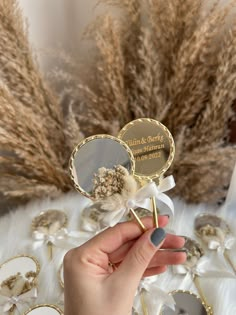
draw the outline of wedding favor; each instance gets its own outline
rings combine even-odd
[[[205,304],[205,302],[199,297],[193,293],[192,293],[188,291],[181,290],[177,290],[170,293],[170,294],[173,298],[175,303],[175,307],[174,310],[165,306],[164,306],[162,310],[161,315],[213,315],[213,312],[211,308]]]
[[[101,222],[102,227],[110,226],[114,225],[127,216],[130,211],[139,224],[143,231],[145,231],[145,227],[142,222],[136,214],[134,209],[140,206],[146,207],[150,192],[145,191],[139,192],[137,183],[133,175],[135,164],[134,158],[132,152],[129,148],[126,143],[119,139],[108,135],[95,135],[84,140],[74,149],[70,161],[70,172],[75,188],[81,193],[96,203],[100,205],[100,210],[98,221]]]
[[[202,290],[200,285],[199,278],[200,277],[206,276],[208,272],[208,268],[210,268],[209,260],[208,259],[204,257],[204,252],[202,248],[198,242],[190,238],[185,236],[185,247],[187,251],[187,259],[185,263],[181,265],[177,265],[173,266],[173,271],[175,275],[180,275],[185,276],[185,280],[186,282],[193,281],[200,297],[201,299],[210,310],[212,308],[208,305],[206,296]]]
[[[69,249],[73,247],[77,246],[83,243],[89,239],[93,234],[88,232],[76,231],[68,231],[67,226],[68,219],[66,214],[60,210],[46,210],[48,211],[41,212],[39,216],[35,217],[32,222],[32,236],[34,241],[33,246],[34,250],[42,246],[46,245],[48,248],[48,254],[50,261],[53,256],[53,247],[64,249]]]
[[[175,302],[173,297],[163,290],[159,288],[158,283],[158,276],[151,276],[153,277],[148,277],[141,280],[134,300],[133,310],[135,315],[143,314],[144,315],[156,315],[160,313],[160,311],[164,305],[169,308],[173,310],[175,309]]]
[[[53,246],[56,246],[63,241],[65,234],[65,229],[67,225],[68,219],[66,215],[63,211],[52,209],[54,210],[49,210],[42,212],[38,216],[33,219],[32,224],[32,234],[34,241],[34,247],[35,249],[45,244],[48,246],[48,251],[49,259],[52,259],[53,253]]]
[[[24,307],[31,304],[37,296],[37,277],[39,273],[40,269],[39,263],[36,258],[30,256],[24,255],[20,255],[12,258],[3,263],[0,267],[0,314],[15,314],[15,310],[21,311],[22,307]]]
[[[164,125],[155,120],[147,118],[143,118],[132,121],[122,128],[119,134],[119,138],[126,142],[132,151],[135,159],[135,176],[140,182],[143,185],[148,182],[156,181],[159,185],[156,189],[154,195],[151,197],[154,222],[155,226],[158,227],[158,211],[156,205],[156,198],[165,204],[173,212],[174,208],[171,200],[164,192],[171,189],[175,186],[174,180],[172,176],[163,179],[164,173],[169,169],[174,158],[175,151],[175,147],[172,135]]]
[[[209,250],[213,251],[217,251],[219,259],[225,258],[228,262],[236,274],[236,268],[229,255],[229,252],[232,248],[235,242],[235,238],[232,234],[229,226],[225,220],[215,215],[211,214],[204,213],[196,217],[194,224],[196,234],[203,242]]]
[[[55,305],[41,304],[43,305],[39,305],[35,306],[24,313],[23,315],[63,315],[63,313],[61,309],[57,306]]]

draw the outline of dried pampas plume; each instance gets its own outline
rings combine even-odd
[[[118,15],[106,14],[97,18],[95,22],[90,25],[85,33],[85,38],[96,44],[97,52],[90,67],[90,77],[79,77],[67,67],[67,76],[75,80],[79,94],[72,99],[79,123],[86,134],[110,132],[114,135],[130,120],[145,117],[157,119],[167,126],[173,135],[176,143],[176,158],[170,171],[176,180],[175,194],[190,202],[216,203],[225,197],[236,158],[236,148],[229,140],[229,126],[235,118],[235,112],[231,109],[236,97],[236,22],[230,24],[228,20],[235,21],[235,1],[230,1],[223,6],[216,0],[208,10],[204,9],[202,0],[139,1],[135,0],[102,0],[98,2],[120,9]],[[83,110],[77,105],[83,103]],[[85,125],[89,118],[89,126]],[[53,78],[60,81],[61,77]],[[78,69],[78,73],[84,72]]]
[[[61,107],[57,99],[46,85],[42,77],[35,61],[27,38],[28,34],[18,6],[15,0],[0,0],[0,118],[0,191],[7,200],[14,200],[18,202],[24,202],[36,197],[48,196],[56,196],[59,192],[68,190],[72,187],[67,172],[68,156],[76,143],[80,128],[75,124],[72,110],[69,117],[63,118]]]

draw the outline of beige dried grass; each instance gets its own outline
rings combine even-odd
[[[69,190],[71,186],[67,173],[68,158],[73,146],[86,134],[107,133],[115,135],[130,120],[142,117],[151,117],[164,123],[170,130],[176,140],[176,158],[170,172],[174,174],[177,183],[175,193],[190,202],[204,202],[215,203],[225,197],[231,174],[236,158],[236,147],[228,142],[229,122],[236,118],[231,108],[236,98],[235,61],[236,34],[234,25],[225,25],[225,21],[231,12],[234,1],[221,9],[216,1],[207,13],[202,12],[202,0],[196,0],[148,0],[144,2],[136,0],[100,0],[105,4],[119,9],[119,14],[106,14],[98,18],[85,32],[85,39],[97,47],[88,70],[81,67],[82,62],[77,63],[79,58],[60,53],[60,67],[54,69],[50,74],[50,81],[59,95],[59,101],[48,88],[38,69],[31,51],[21,14],[14,0],[0,0],[0,112],[1,118],[0,129],[1,169],[0,191],[10,198],[24,200]]]
[[[101,2],[120,9],[119,14],[99,16],[86,32],[87,39],[92,40],[97,45],[97,54],[93,61],[90,79],[78,77],[80,89],[83,93],[78,96],[77,103],[84,102],[84,112],[77,111],[79,121],[83,127],[87,116],[91,123],[84,129],[87,134],[102,132],[117,134],[120,128],[130,120],[142,117],[151,117],[164,123],[170,130],[176,140],[176,155],[175,162],[170,170],[176,178],[177,186],[175,192],[189,202],[216,202],[225,197],[231,174],[236,158],[236,147],[228,142],[229,122],[236,117],[231,108],[236,97],[235,76],[236,72],[235,63],[235,25],[224,24],[235,5],[234,0],[223,7],[219,7],[219,1],[215,1],[208,12],[203,12],[201,0],[185,0],[175,1],[147,0],[146,2],[121,0],[101,0]]]
[[[15,0],[0,0],[0,118],[0,192],[7,199],[19,202],[24,202],[37,197],[58,195],[61,191],[67,191],[72,187],[67,173],[68,157],[73,147],[77,141],[76,137],[79,131],[78,125],[74,127],[72,113],[64,119],[60,105],[57,99],[46,85],[40,72],[30,47],[25,23],[22,18],[21,12]]]

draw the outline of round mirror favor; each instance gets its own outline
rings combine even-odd
[[[135,170],[134,174],[139,180],[142,185],[155,179],[159,185],[151,198],[154,223],[157,228],[158,226],[158,217],[157,219],[158,210],[156,204],[156,199],[158,199],[170,208],[170,209],[173,214],[174,209],[172,201],[168,196],[162,193],[169,190],[175,186],[173,176],[164,179],[162,178],[164,174],[170,167],[173,161],[175,152],[175,147],[173,137],[167,128],[159,122],[155,120],[147,118],[142,118],[132,121],[122,128],[119,134],[119,138],[126,142],[132,151],[135,161]],[[161,192],[163,195],[159,196]]]
[[[63,314],[62,310],[58,307],[54,305],[50,305],[44,304],[46,305],[38,305],[25,312],[23,315],[63,315]]]
[[[76,189],[82,194],[91,199],[95,202],[100,204],[99,216],[97,219],[97,223],[94,227],[99,226],[100,222],[102,227],[113,226],[121,220],[131,211],[141,228],[145,230],[143,223],[136,214],[133,208],[137,207],[135,200],[135,194],[137,190],[137,182],[133,176],[135,165],[135,161],[132,152],[124,141],[108,135],[95,135],[84,140],[76,146],[71,156],[70,163],[70,175]]]
[[[39,263],[35,257],[24,255],[20,255],[15,257],[11,258],[0,265],[0,283],[1,283],[8,278],[15,275],[20,273],[23,277],[27,277],[28,274],[31,274],[31,278],[36,278],[40,271],[40,267]]]
[[[165,307],[162,311],[161,315],[213,315],[212,309],[208,306],[196,295],[188,291],[184,291],[178,290],[171,293],[175,301],[175,311],[170,308]]]
[[[37,282],[37,277],[39,273],[40,269],[38,261],[34,257],[24,256],[20,256],[14,257],[3,263],[0,267],[0,314],[8,313],[13,315],[16,308],[19,310],[26,305],[32,303],[37,296],[37,290],[36,286]]]
[[[32,235],[34,242],[33,247],[35,251],[42,246],[47,244],[48,250],[48,254],[50,261],[53,256],[53,246],[59,247],[63,247],[65,244],[65,240],[67,236],[67,232],[66,229],[68,221],[67,215],[63,211],[54,209],[50,209],[42,212],[32,220]]]
[[[122,141],[114,137],[107,135],[96,135],[86,139],[76,146],[71,156],[70,163],[70,174],[76,189],[82,194],[89,198],[96,200],[98,196],[96,194],[96,175],[98,180],[98,178],[101,173],[106,170],[110,170],[117,166],[122,166],[129,174],[133,174],[134,168],[134,159],[131,151],[127,145]],[[105,191],[106,185],[105,181],[103,187]],[[109,181],[109,174],[107,174],[107,180]],[[113,183],[109,183],[112,187]]]

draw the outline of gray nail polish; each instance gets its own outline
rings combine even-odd
[[[155,229],[151,235],[151,239],[150,237],[152,243],[153,243],[154,246],[158,246],[162,241],[165,238],[166,234],[164,230],[165,229],[160,228],[156,228],[158,229]]]

